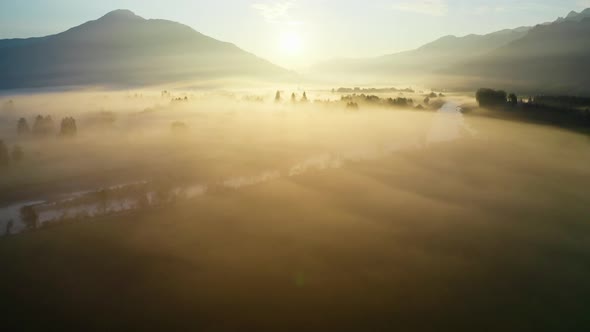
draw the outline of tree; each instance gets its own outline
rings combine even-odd
[[[35,120],[32,131],[34,135],[39,136],[46,136],[51,135],[54,131],[55,130],[53,120],[49,115],[44,117],[40,115],[38,115],[35,119]]]
[[[12,160],[16,162],[19,162],[23,160],[24,158],[24,153],[21,147],[17,145],[16,144],[13,148],[12,153]]]
[[[60,134],[61,137],[73,137],[77,135],[77,129],[76,120],[72,117],[67,117],[63,119],[62,119],[61,123]]]
[[[511,93],[508,97],[508,103],[513,106],[516,106],[518,103],[518,99],[516,95],[517,94]]]
[[[48,136],[54,133],[55,131],[55,125],[53,120],[51,116],[50,115],[46,115],[43,121],[44,126],[44,135]]]
[[[292,93],[291,97],[291,101],[294,102],[296,102],[296,97],[295,93]]]
[[[427,96],[424,100],[424,104],[427,105],[430,103],[430,98],[428,97]]]
[[[304,92],[301,100],[303,102],[308,102],[308,98],[307,97],[306,92]]]
[[[414,101],[410,98],[399,97],[394,99],[392,98],[388,98],[387,101],[389,105],[400,107],[405,107],[413,105]]]
[[[476,99],[480,106],[481,107],[497,107],[506,105],[507,99],[507,92],[500,90],[495,90],[487,88],[480,88],[476,93]]]
[[[281,95],[280,91],[277,90],[275,96],[275,102],[280,102],[281,100]]]
[[[32,130],[33,134],[39,136],[43,134],[43,124],[44,120],[43,116],[39,115],[35,118],[35,119]]]
[[[30,206],[25,206],[21,208],[20,212],[22,221],[25,224],[26,228],[30,230],[35,229],[38,227],[39,219],[39,217],[33,206],[28,205]]]
[[[20,136],[25,136],[29,134],[30,134],[30,128],[26,119],[24,118],[20,118],[17,124],[17,134]]]
[[[7,146],[5,144],[1,139],[0,141],[0,167],[3,167],[8,166],[9,162],[10,162],[10,158]]]
[[[346,108],[352,110],[358,110],[359,108],[358,103],[352,101],[348,101],[350,102],[347,102]]]

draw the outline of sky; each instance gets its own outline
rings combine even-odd
[[[533,25],[554,20],[572,10],[579,11],[590,6],[590,0],[548,0],[526,1],[504,0],[489,1],[479,0],[221,0],[112,0],[90,1],[68,0],[0,0],[0,38],[17,38],[41,36],[58,33],[87,21],[96,19],[114,9],[128,9],[143,17],[173,20],[190,26],[199,32],[220,40],[231,42],[245,50],[290,69],[302,69],[315,63],[335,58],[353,58],[377,56],[412,49],[446,35],[483,34],[507,28]]]

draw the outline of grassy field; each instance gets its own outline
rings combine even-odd
[[[341,168],[309,172],[234,191],[211,194],[172,206],[98,219],[91,222],[68,224],[0,239],[0,303],[4,326],[9,330],[67,328],[78,330],[324,331],[582,331],[590,329],[590,196],[590,154],[588,137],[540,126],[474,118],[468,123],[478,131],[475,136],[398,152],[379,159],[350,161]],[[248,154],[235,154],[236,163]],[[361,136],[351,134],[351,143]]]

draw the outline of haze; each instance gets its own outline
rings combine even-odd
[[[95,3],[62,0],[3,2],[0,8],[0,102],[0,309],[3,331],[519,331],[590,331],[590,195],[590,8],[577,1],[498,2],[462,1],[210,1],[106,1]]]
[[[413,49],[445,35],[464,36],[470,34],[484,34],[503,29],[534,25],[554,20],[558,16],[565,16],[571,10],[581,10],[590,6],[588,2],[576,0],[549,0],[517,2],[505,0],[491,2],[487,1],[446,0],[426,1],[381,0],[368,2],[349,0],[342,1],[330,0],[315,1],[309,0],[237,0],[203,1],[173,0],[164,2],[131,0],[117,1],[101,1],[90,6],[82,2],[67,0],[44,1],[36,0],[4,1],[0,4],[0,38],[21,38],[58,33],[82,22],[94,19],[113,9],[129,8],[142,17],[173,20],[188,25],[209,36],[234,43],[244,49],[290,69],[304,69],[320,61],[336,58],[350,58],[371,57]],[[302,46],[295,52],[285,46],[285,37],[294,36]]]

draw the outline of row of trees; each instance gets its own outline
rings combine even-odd
[[[529,97],[527,102],[520,101],[521,104],[531,106],[541,106],[558,108],[563,109],[570,109],[581,108],[590,106],[590,98],[570,96],[537,96],[533,97]],[[513,93],[508,94],[502,90],[497,90],[486,88],[480,88],[476,93],[476,99],[481,107],[495,107],[508,105],[513,106],[517,106],[519,103],[518,97]]]
[[[394,98],[389,98],[385,99],[375,95],[367,95],[363,94],[359,95],[354,94],[352,95],[341,96],[341,101],[352,102],[358,105],[358,102],[361,102],[370,104],[387,106],[398,107],[412,107],[414,104],[414,100],[411,98],[400,97]]]
[[[413,107],[415,102],[412,98],[399,97],[397,98],[381,98],[376,95],[369,95],[364,93],[362,94],[354,94],[343,96],[341,96],[341,101],[347,102],[347,108],[358,109],[359,102],[397,107]],[[306,92],[303,92],[302,97],[298,100],[296,93],[292,93],[290,99],[292,103],[300,102],[305,103],[309,102]],[[281,91],[276,91],[275,98],[275,102],[281,102],[282,98]],[[434,94],[434,97],[438,97],[439,95]],[[441,93],[440,97],[444,96]],[[427,103],[431,99],[428,99]]]
[[[282,99],[281,92],[279,91],[277,91],[275,95],[275,102],[280,102]],[[305,103],[309,101],[307,97],[307,96],[306,92],[303,92],[303,94],[300,100],[300,102],[304,102]],[[291,96],[291,102],[293,102],[293,103],[297,102],[297,95],[294,93],[292,93]]]
[[[174,204],[181,200],[190,198],[186,192],[181,190],[172,183],[164,181],[158,182],[142,183],[102,189],[74,197],[69,199],[51,203],[51,210],[58,216],[52,219],[41,218],[40,211],[44,211],[41,205],[31,205],[23,206],[20,210],[20,219],[28,232],[42,227],[49,226],[65,222],[72,222],[86,220],[93,217],[109,215],[131,210],[145,210],[149,208]],[[10,235],[13,224],[10,220],[5,231],[5,235]],[[77,207],[90,207],[90,208],[77,209]]]
[[[411,88],[399,89],[393,87],[387,88],[359,88],[361,87],[347,88],[341,87],[336,90],[337,89],[332,89],[332,93],[338,92],[339,93],[387,93],[400,92],[413,93],[416,91],[415,90]]]
[[[348,109],[354,110],[358,110],[359,108],[359,107],[358,103],[352,101],[348,101],[350,102],[347,102],[346,107]]]
[[[531,120],[549,123],[564,127],[586,127],[590,126],[590,98],[567,96],[541,96],[529,97],[527,101],[519,100],[515,93],[507,94],[504,90],[482,89],[477,90],[476,99],[481,107],[498,108],[509,106],[511,110]]]
[[[44,116],[38,115],[35,119],[32,129],[25,118],[20,118],[17,123],[17,134],[20,136],[27,136],[31,135],[38,137],[46,137],[55,133],[55,125],[51,115]],[[72,137],[77,135],[77,127],[76,120],[72,117],[65,117],[61,122],[59,135],[63,137]]]
[[[508,105],[515,106],[518,104],[518,100],[517,96],[513,93],[508,94],[502,90],[497,90],[486,88],[480,88],[476,93],[476,99],[480,107],[499,107]]]
[[[414,104],[414,102],[412,98],[409,98],[399,97],[397,98],[389,98],[387,99],[387,103],[392,106],[403,107],[413,106]]]
[[[0,167],[5,167],[9,165],[11,161],[18,162],[22,161],[24,158],[24,154],[23,150],[20,146],[16,145],[13,148],[11,152],[8,147],[4,142],[5,141],[0,140]]]

